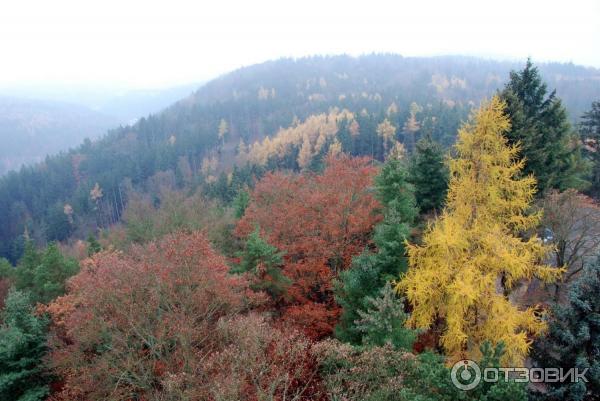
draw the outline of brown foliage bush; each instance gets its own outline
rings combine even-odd
[[[250,292],[243,277],[229,275],[224,259],[213,251],[206,238],[200,233],[177,233],[142,247],[134,246],[127,254],[118,252],[103,252],[86,261],[79,274],[70,281],[68,295],[58,299],[46,308],[52,317],[50,364],[62,379],[62,389],[52,397],[57,400],[156,400],[209,399],[207,386],[214,386],[205,363],[224,347],[219,337],[213,334],[224,323],[219,323],[221,318],[233,316],[261,301],[261,295]]]

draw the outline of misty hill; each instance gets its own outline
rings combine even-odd
[[[0,95],[0,141],[3,145],[0,149],[0,176],[9,170],[18,169],[22,165],[41,161],[49,154],[55,154],[81,144],[85,138],[95,139],[104,134],[111,128],[135,123],[139,118],[158,112],[191,93],[201,85],[189,84],[164,89],[122,90],[111,88],[105,90],[58,87],[4,88],[1,92],[11,94],[4,96]]]
[[[183,85],[160,89],[144,89],[123,91],[115,95],[113,94],[95,99],[90,99],[86,104],[93,109],[108,115],[116,117],[121,124],[132,124],[140,118],[153,113],[157,113],[181,99],[188,96],[202,85],[199,83],[192,83],[194,84]]]
[[[61,102],[0,97],[0,163],[0,175],[11,169],[17,169],[23,164],[28,164],[41,161],[48,154],[54,154],[79,144],[86,138],[96,138],[105,133],[107,129],[116,125],[118,120],[104,114],[94,111],[82,106]]]
[[[248,180],[250,165],[233,168],[242,148],[269,149],[252,145],[268,136],[273,137],[283,128],[292,127],[283,133],[293,137],[295,128],[320,130],[319,121],[330,125],[332,116],[352,115],[360,129],[360,136],[343,150],[355,155],[365,154],[381,160],[385,146],[377,127],[386,118],[396,129],[394,136],[410,151],[419,137],[427,134],[447,147],[453,142],[458,127],[475,105],[495,92],[507,80],[511,69],[521,69],[524,64],[458,57],[410,58],[393,55],[372,55],[356,58],[345,56],[277,60],[240,69],[212,81],[160,113],[141,119],[134,125],[117,128],[101,139],[48,159],[39,165],[25,168],[0,179],[0,222],[0,256],[8,256],[13,260],[19,255],[24,230],[40,242],[64,239],[83,227],[103,227],[119,221],[129,188],[151,191],[162,178],[171,175],[178,185],[226,186],[228,182]],[[600,96],[600,70],[567,64],[539,64],[539,68],[550,89],[556,88],[558,96],[562,98],[573,122]],[[298,147],[292,147],[290,155],[282,155],[279,161],[265,163],[261,168],[296,168]],[[335,122],[342,142],[351,135],[345,116]],[[67,204],[71,214],[65,215]],[[331,108],[348,112],[338,113]]]

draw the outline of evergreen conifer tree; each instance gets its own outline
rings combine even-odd
[[[340,272],[339,278],[335,283],[336,301],[342,306],[343,312],[336,330],[336,335],[340,340],[357,344],[363,343],[363,333],[358,329],[357,322],[361,317],[358,311],[366,311],[371,305],[371,298],[376,297],[386,282],[396,277],[407,268],[404,241],[409,237],[411,227],[417,215],[412,185],[408,183],[408,171],[403,161],[396,159],[388,159],[375,180],[377,196],[383,207],[384,220],[376,226],[373,241],[377,249],[376,252],[366,251],[354,259],[350,269]]]
[[[600,193],[600,101],[594,101],[591,110],[585,113],[582,117],[580,128],[581,137],[584,143],[584,150],[587,157],[592,162],[591,181],[591,185],[590,190],[593,195],[597,197]]]
[[[416,202],[421,213],[427,213],[433,210],[440,210],[445,199],[448,185],[448,171],[444,161],[444,156],[440,146],[428,136],[426,136],[417,142],[416,149],[410,167],[410,182],[414,185]]]
[[[231,272],[238,273],[250,273],[253,278],[251,286],[254,290],[261,291],[266,291],[275,301],[285,294],[286,288],[290,284],[290,280],[284,275],[281,268],[283,264],[283,253],[273,246],[268,243],[261,237],[258,226],[248,237],[244,249],[240,254],[240,264],[235,267]]]
[[[87,250],[88,256],[91,256],[101,251],[103,249],[102,248],[100,244],[93,234],[90,234],[87,239]]]
[[[581,373],[588,368],[586,375],[587,383],[581,380],[575,383],[568,382],[554,383],[547,383],[548,391],[542,398],[551,401],[560,400],[570,401],[597,400],[600,393],[600,296],[600,258],[587,267],[584,273],[572,286],[569,291],[567,305],[555,305],[552,312],[547,334],[536,342],[533,355],[537,365],[542,367],[563,368],[565,373],[572,368],[578,368]]]
[[[569,188],[580,188],[586,185],[583,179],[587,167],[581,157],[580,147],[569,123],[566,110],[554,90],[548,94],[547,85],[543,82],[538,70],[529,59],[522,71],[510,73],[510,79],[500,95],[506,105],[505,111],[511,122],[511,128],[505,133],[510,145],[521,144],[521,157],[525,159],[525,164],[522,172],[524,176],[533,174],[537,180],[538,192],[543,193],[548,189],[554,188],[562,190]]]
[[[35,316],[29,295],[12,289],[6,300],[5,308],[2,313],[2,323],[0,327],[0,399],[4,400],[25,401],[32,401],[45,400],[49,392],[48,382],[42,359],[46,352],[46,333],[47,323],[44,318]]]

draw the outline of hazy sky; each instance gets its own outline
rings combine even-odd
[[[120,84],[132,87],[154,87],[203,80],[239,67],[279,57],[318,54],[393,52],[408,56],[448,54],[480,55],[493,58],[521,59],[530,56],[539,61],[555,60],[600,67],[600,0],[539,1],[535,0],[439,0],[384,1],[280,0],[140,1],[118,0],[3,0],[0,5],[0,85],[29,84],[90,84],[97,85]]]

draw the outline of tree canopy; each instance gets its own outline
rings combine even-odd
[[[440,344],[452,361],[467,356],[478,359],[480,346],[486,341],[505,344],[506,352],[502,361],[520,364],[530,348],[528,333],[539,334],[545,326],[532,308],[521,310],[510,302],[506,294],[519,280],[537,277],[545,281],[554,281],[561,270],[538,264],[548,250],[535,235],[523,240],[518,234],[538,225],[541,215],[526,213],[535,193],[535,180],[532,176],[520,177],[524,162],[518,159],[519,147],[509,145],[503,135],[510,127],[509,118],[502,112],[507,105],[496,96],[475,111],[470,121],[461,128],[455,148],[456,156],[450,160],[450,185],[445,208],[442,214],[424,234],[421,245],[410,245],[408,251],[410,268],[397,285],[397,290],[405,294],[413,307],[409,322],[412,327],[429,329],[441,319],[443,327]],[[498,289],[500,281],[504,288]]]

